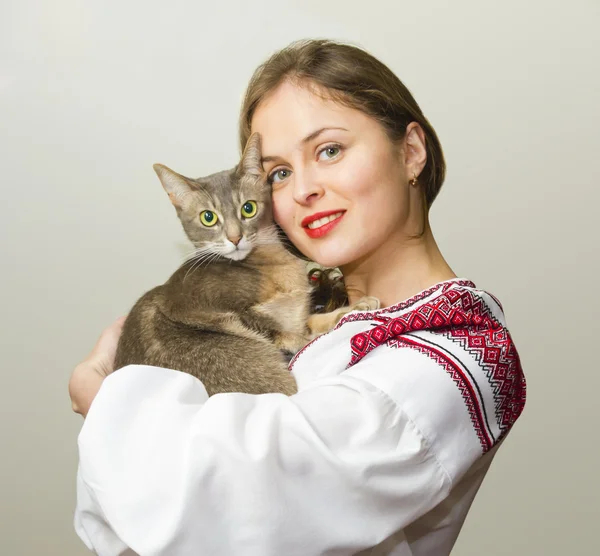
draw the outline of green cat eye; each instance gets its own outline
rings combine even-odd
[[[207,211],[203,211],[200,215],[200,219],[202,223],[203,224],[208,227],[212,227],[213,226],[217,223],[218,219],[217,215],[214,212],[206,210]]]
[[[242,208],[241,212],[243,217],[248,218],[254,217],[257,211],[257,203],[254,201],[247,201],[242,207]]]

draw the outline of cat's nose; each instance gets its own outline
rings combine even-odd
[[[241,236],[231,237],[228,236],[228,240],[232,242],[233,244],[237,246],[241,240]]]

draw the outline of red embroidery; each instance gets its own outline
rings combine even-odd
[[[503,436],[508,432],[523,410],[526,399],[526,384],[520,363],[520,359],[509,332],[503,328],[492,330],[450,330],[444,335],[459,344],[464,350],[472,355],[484,371],[488,381],[492,388],[495,405],[495,417]]]
[[[401,316],[392,319],[367,331],[354,335],[351,340],[352,356],[348,367],[352,366],[375,348],[407,333],[426,329],[431,332],[445,335],[462,346],[465,350],[473,356],[484,371],[494,394],[496,420],[503,436],[507,433],[524,408],[526,396],[526,385],[517,351],[508,332],[492,315],[482,299],[466,289],[448,289],[434,299]],[[466,401],[468,411],[472,413],[477,401],[474,397],[470,401]],[[464,398],[464,389],[459,385]]]
[[[484,409],[480,403],[471,383],[465,375],[463,370],[450,359],[447,355],[431,346],[419,343],[412,338],[402,337],[390,339],[387,344],[392,347],[402,348],[405,347],[412,348],[429,357],[446,370],[458,388],[467,408],[472,424],[481,444],[484,453],[488,451],[494,444],[494,440],[488,431],[485,421]]]
[[[381,315],[387,313],[398,312],[407,308],[419,301],[431,295],[441,288],[442,294],[451,288],[457,286],[462,286],[476,288],[475,284],[467,280],[453,280],[438,284],[404,301],[392,306],[370,312],[363,312],[351,313],[343,317],[338,323],[334,329],[336,329],[346,322],[351,322],[367,320],[378,320],[383,319],[387,320],[392,317]]]

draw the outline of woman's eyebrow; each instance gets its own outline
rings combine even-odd
[[[326,131],[331,130],[337,130],[350,131],[345,128],[341,127],[323,127],[311,133],[301,140],[299,144],[303,145],[317,138],[321,134]],[[281,157],[273,156],[266,156],[261,158],[261,163],[275,161]]]

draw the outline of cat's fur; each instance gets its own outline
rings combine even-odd
[[[184,371],[200,378],[209,394],[232,391],[251,393],[281,392],[290,395],[297,389],[282,351],[295,353],[313,336],[332,327],[349,308],[327,315],[314,315],[309,322],[311,291],[306,272],[306,263],[290,253],[281,242],[272,220],[271,189],[261,167],[260,137],[255,133],[250,139],[239,164],[232,169],[197,179],[186,178],[161,165],[153,166],[177,211],[187,235],[197,249],[195,257],[181,266],[166,283],[149,291],[138,300],[126,319],[118,346],[115,364],[116,369],[129,364],[146,364]],[[207,209],[217,215],[217,224],[209,228],[200,222],[200,214]],[[245,219],[240,211],[247,201],[257,202],[257,215]],[[377,301],[370,297],[352,308],[376,308]]]

